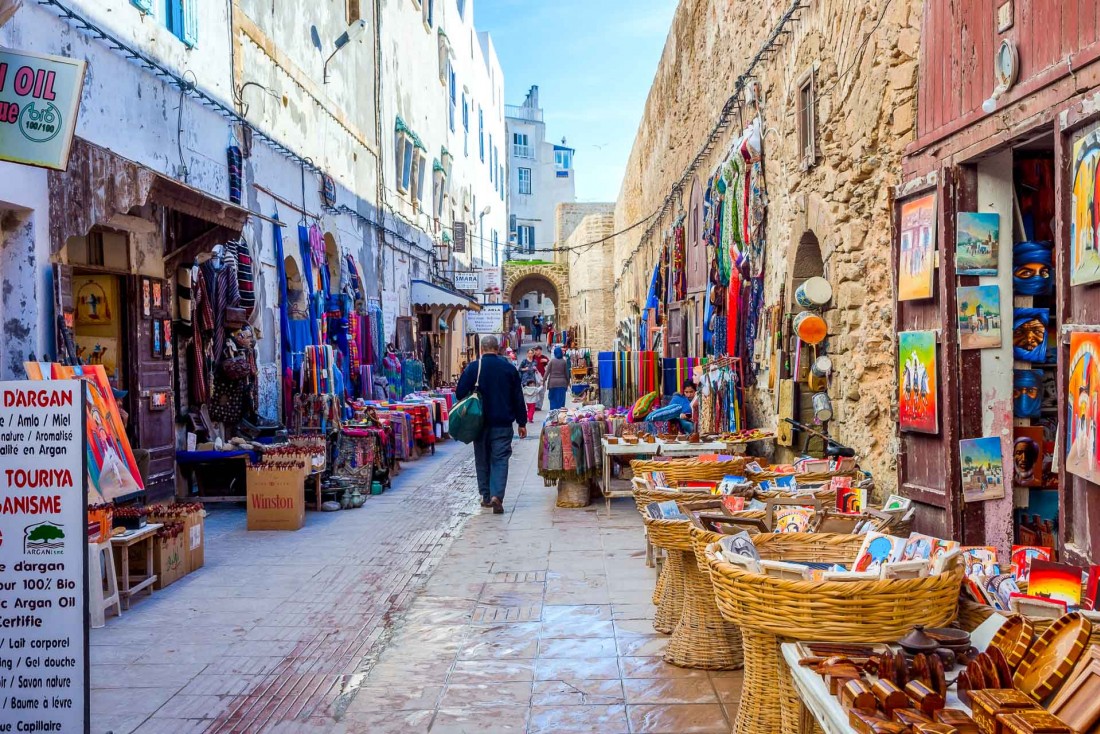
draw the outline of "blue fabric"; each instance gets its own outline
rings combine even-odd
[[[557,410],[565,407],[567,387],[558,387],[554,388],[548,388],[547,393],[549,398],[550,410]]]
[[[292,346],[291,329],[289,315],[289,301],[282,232],[282,227],[276,223],[273,227],[277,271],[279,283],[279,299],[282,366],[284,370],[292,367]],[[277,210],[274,214],[274,219],[278,220]]]
[[[478,487],[482,500],[487,502],[492,496],[503,501],[508,479],[509,462],[512,452],[513,429],[510,425],[506,427],[487,427],[473,443]]]
[[[554,348],[553,356],[558,359],[563,359],[563,349],[559,346]]]
[[[283,342],[284,356],[284,368],[290,368],[296,370],[300,369],[304,360],[305,347],[311,344],[312,337],[309,319],[288,319],[288,330],[289,336],[284,338]]]
[[[461,401],[473,392],[478,372],[478,363],[482,363],[479,387],[485,428],[508,428],[510,432],[513,421],[521,427],[527,425],[527,410],[520,383],[519,371],[509,362],[497,354],[485,354],[480,359],[469,364],[463,372],[456,387],[456,400]]]

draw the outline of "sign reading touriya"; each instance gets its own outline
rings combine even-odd
[[[0,49],[0,159],[30,165],[63,170],[67,168],[69,154],[86,67],[85,62],[66,58]]]

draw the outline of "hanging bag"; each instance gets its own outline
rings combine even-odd
[[[482,358],[478,358],[477,374],[473,391],[468,397],[459,402],[452,408],[449,418],[449,432],[452,438],[460,442],[468,444],[476,440],[482,433],[484,421],[483,410],[479,387]]]

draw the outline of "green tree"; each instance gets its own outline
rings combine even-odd
[[[64,534],[62,530],[56,526],[45,524],[47,525],[41,525],[30,532],[27,537],[28,540],[34,542],[48,542],[64,538]]]

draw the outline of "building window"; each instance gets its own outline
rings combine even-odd
[[[143,13],[153,13],[153,0],[131,0],[131,4],[137,8]]]
[[[513,133],[513,155],[517,157],[526,158],[534,158],[534,152],[529,142],[529,134]]]
[[[418,211],[422,209],[424,190],[424,185],[426,165],[426,158],[419,149],[415,149],[412,156],[413,160],[410,180],[412,186],[410,198],[414,204],[414,208]]]
[[[446,175],[441,164],[433,167],[433,195],[434,217],[438,220],[442,219],[444,208],[444,201],[446,189]]]
[[[499,266],[499,239],[497,230],[493,229],[492,232],[493,258],[493,266]]]
[[[448,61],[449,91],[449,127],[451,132],[456,131],[457,90],[456,74]]]
[[[189,47],[193,47],[197,44],[198,32],[198,19],[197,0],[166,0],[166,11],[165,16],[167,29]]]
[[[423,20],[429,31],[434,25],[434,0],[422,0],[422,8]]]
[[[464,133],[464,155],[468,157],[469,153],[469,104],[465,92],[462,95],[462,121]]]
[[[501,201],[505,200],[505,188],[504,168],[501,164],[498,169],[498,180],[500,183],[499,190]]]
[[[799,82],[797,104],[797,128],[801,163],[803,169],[809,168],[815,164],[817,159],[816,131],[816,111],[815,73],[811,70],[805,74]]]
[[[490,171],[490,182],[494,184],[494,192],[495,190],[495,166],[494,159],[495,151],[492,144],[492,136],[490,133],[489,140],[489,159],[488,163]]]
[[[464,18],[465,12],[465,0],[457,0],[457,5],[458,13],[460,17]]]
[[[345,0],[346,10],[346,16],[347,24],[349,25],[361,19],[361,15],[360,0]]]
[[[485,149],[483,109],[479,106],[478,110],[479,128],[479,147],[480,159],[483,163],[485,160]]]
[[[572,151],[567,149],[559,149],[561,148],[555,150],[555,162],[556,170],[561,171],[569,171],[572,167]]]
[[[521,253],[533,254],[535,250],[535,229],[533,225],[521,225],[517,227],[517,241],[518,251]]]
[[[518,168],[518,193],[522,195],[532,195],[532,169],[520,167],[522,168]]]
[[[406,133],[398,132],[396,136],[395,153],[397,189],[401,193],[408,193],[410,189],[415,145],[412,139]]]

